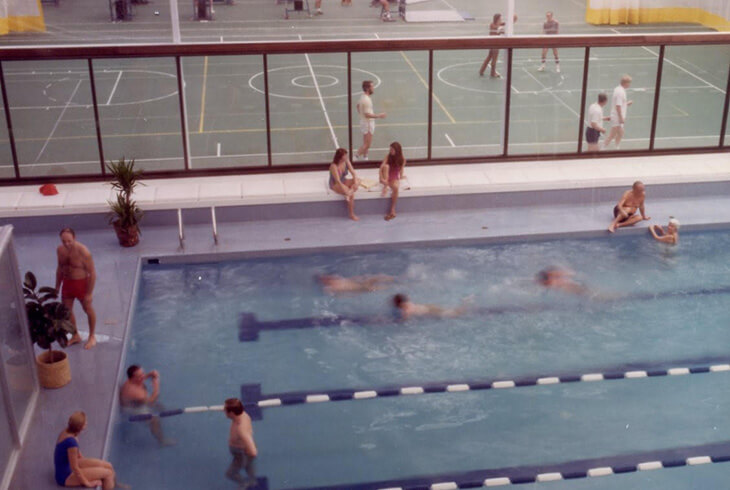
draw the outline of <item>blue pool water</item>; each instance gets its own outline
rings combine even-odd
[[[222,404],[226,397],[240,396],[242,385],[259,384],[263,394],[425,385],[430,382],[549,376],[716,362],[729,359],[730,232],[683,233],[680,246],[670,248],[640,236],[433,248],[391,248],[366,253],[338,252],[201,264],[144,266],[126,361],[161,371],[163,404],[169,408]],[[717,373],[404,396],[265,408],[254,428],[259,451],[258,472],[275,489],[337,485],[341,489],[358,483],[528,465],[539,465],[730,441],[727,407],[730,400],[730,373]],[[227,421],[220,411],[163,418],[165,432],[179,441],[175,447],[158,448],[144,425],[117,418],[110,453],[121,478],[137,488],[227,489],[236,486],[222,476],[230,460],[226,445]],[[722,488],[730,475],[729,463],[538,484],[550,488],[583,489],[626,488]],[[391,321],[390,295],[405,291],[414,301],[456,306],[466,296],[481,312],[450,320]],[[313,277],[324,272],[344,275],[391,274],[398,278],[391,288],[361,296],[325,296]],[[334,327],[260,331],[257,341],[239,341],[239,324],[244,313],[252,313],[261,321],[345,315],[362,319]],[[550,264],[570,267],[599,297],[591,300],[543,290],[533,282],[534,273]]]

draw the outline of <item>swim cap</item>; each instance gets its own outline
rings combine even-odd
[[[676,218],[672,217],[671,216],[668,223],[678,229],[679,229],[680,225],[680,223]]]

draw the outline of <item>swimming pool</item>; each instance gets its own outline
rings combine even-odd
[[[565,477],[579,476],[580,468],[611,466],[617,474],[645,461],[684,462],[685,457],[730,454],[730,426],[724,409],[730,400],[730,377],[723,366],[730,363],[727,311],[730,304],[730,231],[684,233],[679,247],[669,248],[641,236],[616,236],[604,239],[571,239],[494,245],[398,248],[367,252],[329,251],[324,253],[180,265],[144,264],[125,360],[162,373],[162,401],[168,409],[221,405],[226,397],[243,396],[248,406],[264,405],[254,426],[259,452],[258,473],[270,488],[428,488],[429,483],[480,481],[506,474],[519,484],[521,474],[562,472]],[[159,448],[144,426],[117,415],[109,454],[122,479],[137,488],[235,488],[223,475],[230,461],[226,442],[228,421],[220,411],[209,411],[164,417],[165,432],[178,440],[177,446]],[[541,483],[552,488],[723,488],[730,474],[730,465],[713,464]],[[401,290],[418,302],[455,305],[468,295],[475,311],[458,319],[394,321],[389,298]],[[348,276],[383,273],[396,276],[396,284],[385,290],[357,296],[326,296],[313,278],[322,272]],[[549,264],[570,267],[599,297],[593,300],[540,289],[532,277]]]

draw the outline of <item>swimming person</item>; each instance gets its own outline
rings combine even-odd
[[[389,213],[383,218],[387,221],[394,219],[396,215],[395,209],[399,194],[400,181],[404,178],[404,170],[406,163],[402,150],[401,144],[397,142],[393,142],[390,146],[388,155],[384,159],[381,164],[379,172],[379,180],[383,187],[381,196],[384,198],[389,188],[391,191],[391,204]]]
[[[124,382],[120,390],[120,405],[123,413],[131,415],[136,415],[153,414],[164,409],[157,401],[160,393],[160,377],[158,371],[153,370],[146,374],[143,368],[137,365],[130,365],[127,370],[127,375],[128,379]],[[165,438],[161,427],[160,418],[156,415],[149,419],[150,430],[153,435],[161,445],[166,446],[175,444],[174,440]],[[152,379],[152,394],[149,394],[145,383],[147,379]]]
[[[241,489],[256,485],[255,462],[258,452],[253,437],[253,430],[250,416],[245,411],[242,402],[237,398],[230,398],[225,400],[224,413],[231,421],[228,443],[230,452],[233,457],[232,461],[225,474],[227,478],[239,483]],[[241,469],[245,469],[248,481],[240,475]]]
[[[336,275],[321,275],[317,276],[318,281],[322,284],[324,291],[330,294],[353,293],[361,293],[370,292],[386,288],[391,283],[394,281],[394,277],[380,273],[379,275],[366,275],[347,278]]]
[[[608,231],[612,233],[615,232],[616,228],[622,227],[631,226],[643,220],[650,220],[650,217],[646,215],[644,206],[645,196],[645,185],[640,181],[635,181],[631,189],[624,192],[620,200],[613,210],[614,219],[608,227]],[[640,215],[636,215],[636,210],[640,210]]]
[[[573,278],[574,272],[568,269],[564,269],[556,267],[549,267],[540,271],[536,276],[536,282],[545,288],[558,290],[569,293],[579,295],[589,294],[589,289],[585,286],[577,282]]]
[[[393,296],[392,300],[395,307],[402,318],[407,319],[411,317],[425,317],[448,318],[453,318],[464,314],[467,310],[467,302],[463,301],[459,307],[455,308],[446,308],[431,304],[420,304],[411,302],[407,295],[400,293]]]
[[[649,231],[655,240],[665,243],[675,245],[678,243],[679,237],[679,232],[678,232],[680,225],[679,221],[675,217],[670,217],[666,231],[659,225],[649,225]]]
[[[80,450],[77,438],[86,427],[86,416],[84,412],[78,410],[70,416],[67,426],[58,437],[54,452],[55,481],[58,485],[66,487],[77,487],[81,486],[91,488],[102,486],[103,490],[110,490],[116,488],[129,488],[128,486],[117,483],[114,469],[111,463],[98,459],[84,457]]]
[[[350,219],[356,221],[360,219],[354,213],[354,197],[359,185],[359,181],[356,175],[354,168],[347,155],[347,150],[343,148],[338,148],[335,153],[329,169],[329,186],[331,190],[345,197],[348,211]],[[352,174],[352,178],[346,178],[348,174]]]

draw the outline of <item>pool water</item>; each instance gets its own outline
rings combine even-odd
[[[161,371],[162,401],[167,408],[222,404],[225,397],[240,396],[242,385],[259,384],[263,394],[344,389],[368,390],[386,386],[420,386],[426,383],[605,372],[634,366],[675,365],[727,359],[730,270],[730,231],[683,233],[679,247],[668,247],[643,236],[614,236],[603,239],[572,239],[493,245],[382,249],[365,253],[344,251],[199,264],[143,266],[126,361]],[[266,408],[254,427],[259,453],[257,471],[273,489],[333,486],[495,468],[556,463],[730,440],[726,411],[730,397],[730,373],[707,374],[524,387],[511,389],[429,394]],[[178,440],[178,445],[159,449],[144,425],[117,418],[109,454],[122,479],[137,488],[223,489],[236,487],[223,476],[230,460],[226,445],[228,421],[220,411],[163,418],[165,432]],[[539,484],[556,488],[721,488],[730,475],[730,465],[715,465]],[[392,320],[391,295],[406,292],[413,301],[454,307],[466,297],[475,311],[457,319]],[[391,274],[397,278],[391,288],[362,295],[328,296],[314,278],[323,273],[344,275]],[[345,315],[360,319],[335,326],[259,332],[258,340],[239,341],[239,324],[244,313],[252,313],[260,322]],[[576,278],[594,291],[593,299],[544,290],[533,281],[536,272],[550,265],[576,270]]]

